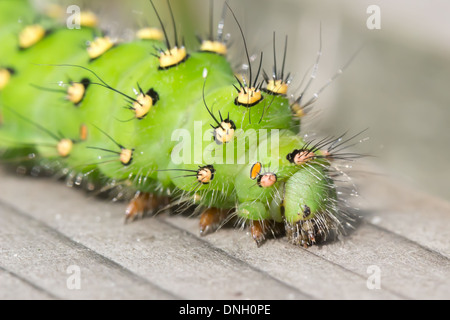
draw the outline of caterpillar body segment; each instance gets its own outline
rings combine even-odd
[[[200,232],[203,236],[230,221],[249,226],[253,238],[259,246],[268,237],[287,234],[289,242],[305,247],[326,239],[332,234],[340,232],[341,217],[335,185],[331,177],[331,157],[325,150],[333,140],[313,145],[300,136],[300,119],[292,114],[292,102],[288,97],[289,76],[284,77],[284,64],[279,78],[275,68],[273,80],[264,75],[265,82],[259,79],[263,56],[261,52],[258,70],[250,70],[250,74],[236,76],[226,56],[226,44],[222,37],[203,41],[200,51],[189,51],[178,41],[175,31],[175,46],[171,45],[161,20],[163,32],[156,35],[154,30],[141,30],[136,40],[124,43],[92,36],[102,33],[95,28],[97,23],[85,23],[80,30],[54,26],[43,35],[40,28],[32,28],[21,34],[26,25],[16,23],[19,17],[33,21],[27,1],[21,0],[0,1],[0,41],[6,45],[0,57],[0,157],[5,160],[17,158],[39,165],[44,164],[76,184],[82,184],[83,179],[89,181],[89,190],[96,184],[103,191],[120,187],[122,197],[134,194],[126,210],[126,221],[131,221],[145,214],[173,206],[184,208],[194,204],[200,214]],[[97,21],[91,15],[89,21]]]

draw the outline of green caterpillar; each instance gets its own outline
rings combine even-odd
[[[175,38],[169,40],[161,17],[162,32],[154,29],[141,29],[136,40],[121,43],[103,35],[96,27],[96,17],[90,13],[82,13],[80,30],[64,28],[48,17],[38,19],[26,0],[1,0],[0,5],[0,110],[1,114],[0,145],[2,159],[57,172],[91,189],[98,185],[102,191],[110,189],[135,194],[126,209],[126,220],[132,220],[146,213],[175,206],[183,209],[193,204],[200,213],[200,231],[202,235],[215,230],[234,217],[238,224],[248,225],[257,244],[261,244],[268,236],[286,234],[290,243],[307,246],[327,240],[344,231],[348,216],[340,207],[336,186],[333,180],[333,161],[347,156],[342,153],[343,137],[306,142],[300,134],[300,121],[318,95],[305,102],[303,94],[293,101],[287,95],[291,77],[285,73],[286,39],[282,64],[275,59],[272,75],[261,74],[262,52],[256,70],[250,61],[243,31],[239,26],[244,44],[250,68],[245,76],[236,75],[226,58],[227,42],[223,34],[223,20],[219,25],[217,36],[202,40],[200,50],[187,52],[176,32],[176,24],[173,18]],[[240,25],[233,12],[226,3],[228,18]],[[27,25],[17,23],[19,19],[38,22]],[[274,54],[278,51],[273,36]]]

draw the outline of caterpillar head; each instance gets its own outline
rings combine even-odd
[[[307,170],[300,170],[293,174],[287,181],[285,186],[284,207],[284,212],[287,223],[291,225],[315,218],[318,215],[326,212],[333,206],[335,199],[333,182],[326,174],[324,169],[318,165],[311,165]]]

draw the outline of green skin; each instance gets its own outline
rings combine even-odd
[[[33,47],[22,51],[17,51],[18,17],[30,17],[30,9],[25,1],[0,1],[0,41],[6,50],[1,50],[0,65],[14,68],[17,72],[0,95],[0,106],[4,123],[0,130],[0,149],[14,148],[25,155],[33,145],[40,157],[59,160],[62,167],[72,168],[79,172],[88,172],[95,168],[105,177],[121,181],[129,180],[137,191],[163,193],[177,189],[186,192],[193,202],[195,188],[196,202],[208,207],[235,208],[238,216],[248,220],[265,220],[284,221],[280,208],[284,197],[284,218],[290,224],[314,218],[315,214],[329,207],[330,198],[335,199],[331,180],[327,176],[327,161],[297,166],[286,160],[286,155],[296,149],[300,149],[305,143],[299,135],[300,122],[293,119],[287,98],[263,93],[265,99],[251,108],[235,105],[234,100],[238,94],[232,85],[237,84],[230,66],[225,57],[211,53],[193,52],[185,62],[166,70],[158,70],[159,61],[149,53],[156,53],[153,46],[164,47],[160,42],[138,40],[116,46],[91,63],[82,45],[92,38],[92,29],[86,28],[79,30],[56,29]],[[217,126],[203,103],[202,92],[205,79],[202,75],[205,68],[209,71],[205,87],[205,101],[218,120],[220,111],[224,119],[229,115],[239,129],[269,129],[279,129],[279,145],[272,145],[268,156],[259,156],[256,149],[246,155],[253,155],[253,161],[242,164],[214,164],[215,174],[209,184],[199,185],[195,177],[179,177],[190,173],[167,169],[182,169],[195,170],[210,163],[201,158],[200,163],[174,164],[170,155],[179,142],[171,139],[175,129],[184,129],[193,134],[195,121],[202,121],[202,134],[212,130],[210,125]],[[143,120],[136,119],[132,110],[125,109],[124,96],[96,85],[90,85],[82,102],[77,106],[64,99],[65,93],[43,91],[29,86],[33,84],[54,89],[64,89],[54,85],[60,81],[78,81],[86,77],[95,82],[99,82],[92,74],[80,68],[34,65],[37,64],[70,64],[84,66],[94,71],[110,86],[130,96],[135,96],[132,90],[138,82],[145,93],[152,87],[160,98]],[[59,133],[76,142],[70,155],[62,160],[52,146],[58,142],[48,133],[11,112],[10,108],[55,134]],[[276,171],[277,182],[269,188],[261,188],[250,177],[250,169],[256,161],[262,162],[265,170]],[[117,155],[88,147],[97,147],[120,152],[120,148],[99,129],[105,132],[127,149],[134,149],[132,164],[125,166],[116,158],[99,158]],[[205,150],[215,145],[212,134],[209,141],[194,139],[184,151]],[[80,124],[86,124],[89,130],[88,141],[77,141]],[[236,149],[238,143],[236,138],[221,147]],[[307,217],[301,212],[305,204],[312,210]],[[256,146],[262,146],[266,142],[263,136]],[[263,111],[265,117],[260,121]]]

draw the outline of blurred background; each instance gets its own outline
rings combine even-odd
[[[450,2],[443,0],[400,0],[394,1],[382,0],[362,1],[342,0],[338,1],[326,0],[228,0],[239,19],[245,34],[251,54],[257,56],[261,50],[265,52],[264,67],[269,73],[273,64],[272,45],[273,30],[277,35],[277,51],[279,62],[282,55],[285,35],[289,36],[286,70],[292,72],[293,82],[291,94],[298,96],[301,92],[299,85],[314,63],[320,43],[320,28],[322,32],[322,55],[317,78],[306,95],[310,97],[326,83],[352,56],[362,45],[363,48],[342,75],[321,94],[310,116],[305,120],[304,132],[337,135],[347,131],[351,134],[369,128],[360,138],[366,141],[356,146],[358,152],[372,154],[370,161],[376,163],[376,172],[385,174],[425,192],[450,200],[450,188],[446,187],[450,174],[448,164],[450,157],[450,129],[447,123],[450,119]],[[129,38],[136,28],[149,25],[159,26],[148,0],[110,1],[95,0],[87,2],[69,1],[65,4],[78,4],[83,8],[90,8],[101,14],[104,28],[123,38]],[[198,46],[194,35],[208,36],[210,0],[171,0],[180,33],[186,38],[187,46],[192,50]],[[242,40],[232,17],[227,14],[225,32],[231,34],[232,43],[230,60],[237,68],[245,62]],[[368,29],[367,24],[374,12],[366,12],[371,5],[378,5],[380,29]],[[172,34],[166,1],[153,0],[168,28],[168,32]],[[223,0],[214,0],[214,24],[218,23],[222,10]],[[50,2],[38,0],[35,4],[42,6]]]

